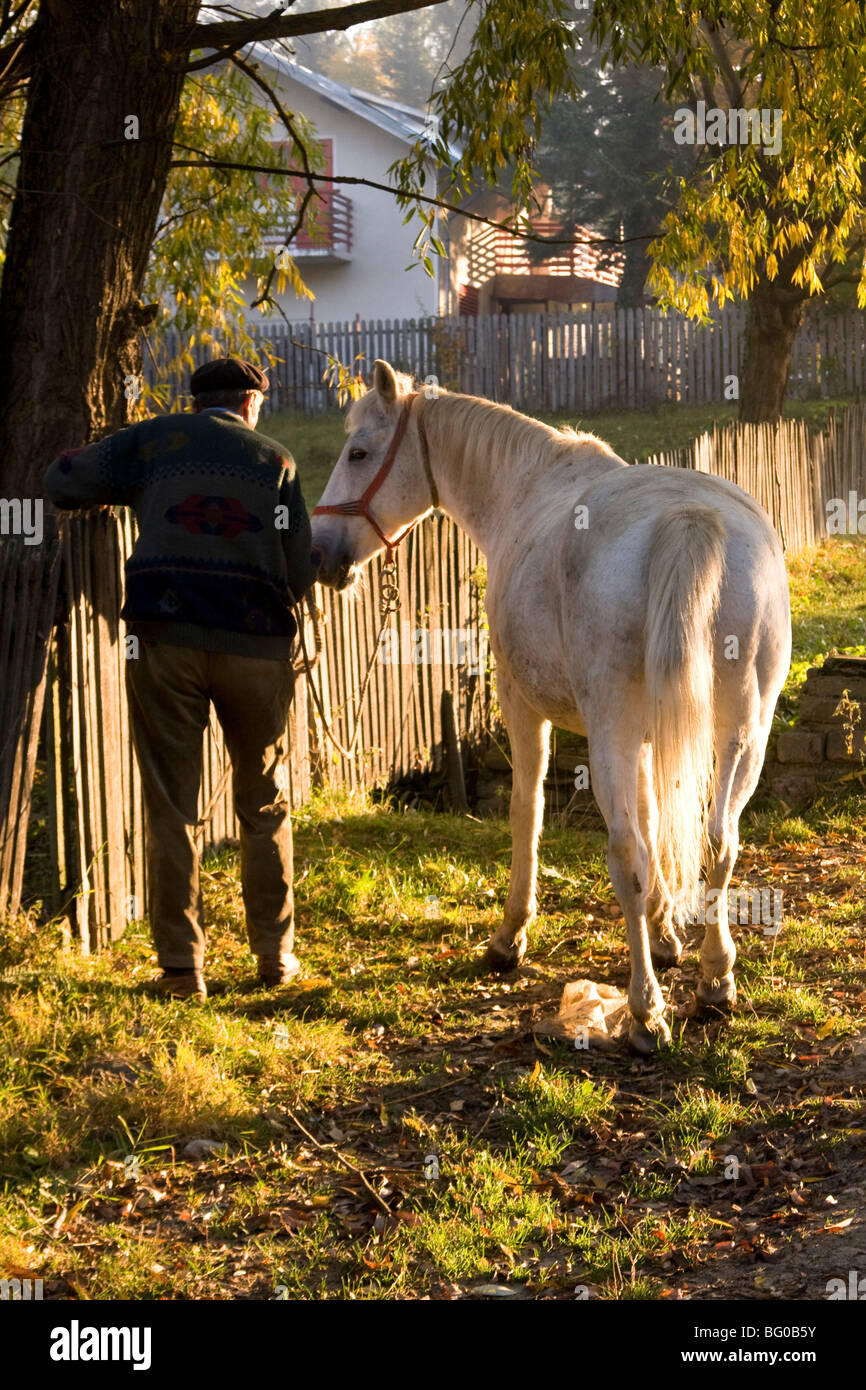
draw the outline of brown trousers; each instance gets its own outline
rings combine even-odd
[[[234,801],[240,829],[242,891],[250,946],[256,955],[276,956],[292,951],[293,940],[292,839],[286,780],[287,720],[295,683],[291,661],[254,658],[141,640],[138,658],[126,662],[127,689],[133,737],[142,783],[146,815],[148,910],[160,966],[203,969],[205,946],[196,833],[204,738],[212,700],[232,764]]]

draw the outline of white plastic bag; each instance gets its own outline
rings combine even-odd
[[[577,1047],[610,1046],[627,1034],[629,1023],[627,996],[614,987],[584,979],[567,983],[564,987],[558,1015],[536,1026],[534,1031],[538,1034],[566,1040]]]

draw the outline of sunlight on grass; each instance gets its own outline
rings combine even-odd
[[[531,1075],[521,1076],[513,1087],[513,1100],[506,1113],[506,1123],[516,1140],[532,1140],[537,1147],[544,1146],[547,1164],[555,1162],[559,1155],[574,1139],[575,1133],[587,1128],[595,1128],[612,1111],[612,1090],[608,1087],[598,1085],[587,1079],[578,1078],[567,1072],[554,1072],[539,1066]],[[537,1155],[537,1161],[543,1164],[546,1160]]]
[[[742,1103],[701,1086],[689,1083],[677,1087],[671,1105],[661,1104],[661,1134],[678,1152],[688,1154],[705,1147],[709,1143],[725,1138],[736,1125],[744,1122],[748,1115],[748,1110]]]
[[[776,725],[792,722],[806,673],[810,666],[822,664],[824,656],[834,650],[854,655],[866,655],[866,539],[835,537],[812,549],[787,558],[790,591],[793,639],[792,664],[777,708]]]

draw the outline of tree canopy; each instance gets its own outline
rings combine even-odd
[[[766,141],[680,145],[661,114],[652,129],[642,207],[631,197],[636,217],[650,221],[649,191],[661,187],[648,176],[670,134],[671,161],[693,162],[652,246],[649,284],[662,302],[699,315],[733,297],[750,303],[740,410],[748,418],[773,418],[781,408],[790,351],[805,301],[849,280],[865,305],[863,167],[866,138],[866,16],[853,0],[815,0],[809,9],[790,0],[716,0],[683,6],[676,0],[596,0],[589,33],[613,64],[606,78],[587,80],[587,101],[571,111],[581,83],[579,14],[568,0],[468,0],[460,43],[440,57],[456,8],[442,0],[372,0],[300,11],[256,4],[253,15],[225,5],[201,10],[196,0],[22,1],[0,4],[0,195],[4,201],[5,267],[0,294],[0,456],[12,476],[37,478],[50,452],[123,423],[129,408],[122,384],[140,362],[140,334],[157,316],[156,290],[168,291],[176,325],[238,346],[240,287],[248,275],[260,276],[259,297],[287,284],[304,293],[289,256],[273,264],[271,236],[317,201],[316,141],[301,112],[281,113],[247,58],[256,39],[313,44],[371,24],[392,25],[379,57],[411,30],[429,68],[438,59],[430,108],[437,125],[390,173],[407,214],[421,217],[417,251],[423,264],[435,253],[428,176],[430,156],[439,162],[439,198],[457,204],[471,189],[507,178],[521,226],[532,208],[538,137],[551,102],[609,147],[624,170],[657,79],[672,106],[779,111],[783,136],[777,153]],[[271,147],[272,122],[288,115],[292,154],[288,168]],[[584,218],[615,239],[616,198]],[[585,211],[597,166],[593,149],[573,214]],[[407,96],[408,68],[393,65],[392,93]],[[123,138],[130,111],[140,120],[141,138]],[[638,77],[617,71],[626,61],[647,69]]]
[[[857,266],[860,307],[866,306],[866,264],[864,260],[864,160],[866,156],[866,17],[862,4],[839,0],[813,0],[808,6],[788,0],[739,0],[682,6],[671,0],[645,6],[634,0],[611,0],[596,7],[591,28],[596,37],[609,42],[614,62],[630,57],[662,66],[666,74],[666,95],[727,110],[752,109],[781,112],[782,138],[778,153],[763,143],[703,144],[695,178],[682,185],[677,209],[668,216],[657,250],[653,283],[664,299],[686,310],[705,310],[711,300],[747,297],[761,274],[806,294],[817,294]]]
[[[450,67],[465,58],[474,28],[474,13],[464,0],[447,0],[441,6],[407,14],[399,14],[339,35],[316,35],[297,40],[294,45],[298,60],[329,77],[352,87],[359,87],[417,108],[425,107],[436,85],[446,80]]]
[[[175,140],[178,151],[206,150],[210,162],[170,170],[142,293],[160,306],[154,326],[156,337],[176,329],[183,347],[165,366],[164,376],[153,392],[143,392],[136,407],[139,414],[155,403],[168,407],[175,394],[175,382],[184,368],[193,366],[192,348],[203,343],[217,353],[269,352],[268,343],[254,344],[248,322],[248,285],[255,284],[257,296],[292,290],[300,301],[312,297],[286,247],[301,216],[301,200],[295,185],[278,174],[251,176],[238,169],[220,167],[220,163],[262,167],[279,166],[274,143],[287,137],[275,109],[264,101],[248,75],[229,61],[226,66],[192,73],[184,84]],[[312,172],[323,169],[322,151],[312,126],[300,113],[291,113],[292,128],[297,137],[288,159],[300,168],[306,160]],[[317,211],[312,197],[306,215],[313,222]]]
[[[648,253],[650,241],[657,235],[666,213],[676,204],[680,179],[688,176],[694,164],[694,151],[672,143],[673,109],[663,96],[664,74],[660,69],[631,63],[605,64],[605,52],[583,32],[580,47],[571,58],[580,95],[556,97],[541,133],[536,161],[538,173],[551,189],[554,209],[566,235],[585,225],[609,242],[599,250],[599,263],[605,267],[625,253],[618,298],[622,304],[642,304],[651,263]]]
[[[634,59],[663,68],[667,98],[687,103],[703,122],[695,175],[681,183],[676,207],[666,216],[660,238],[650,247],[654,265],[649,280],[660,301],[699,316],[731,299],[748,300],[749,317],[741,376],[741,418],[776,419],[781,410],[791,352],[806,300],[847,279],[857,283],[860,307],[866,306],[866,262],[864,258],[864,158],[866,154],[866,15],[861,4],[845,0],[728,0],[682,5],[676,0],[661,0],[649,7],[635,0],[603,0],[594,9],[590,29],[596,41],[609,45],[612,62]]]

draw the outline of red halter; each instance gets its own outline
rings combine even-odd
[[[390,472],[407,429],[411,407],[417,393],[411,393],[404,398],[402,410],[382,464],[363,494],[359,499],[331,505],[317,506],[313,509],[312,515],[322,514],[359,515],[364,517],[385,545],[387,553],[387,563],[391,563],[398,546],[417,524],[414,520],[392,540],[388,538],[374,517],[369,505],[372,498],[382,485]]]

